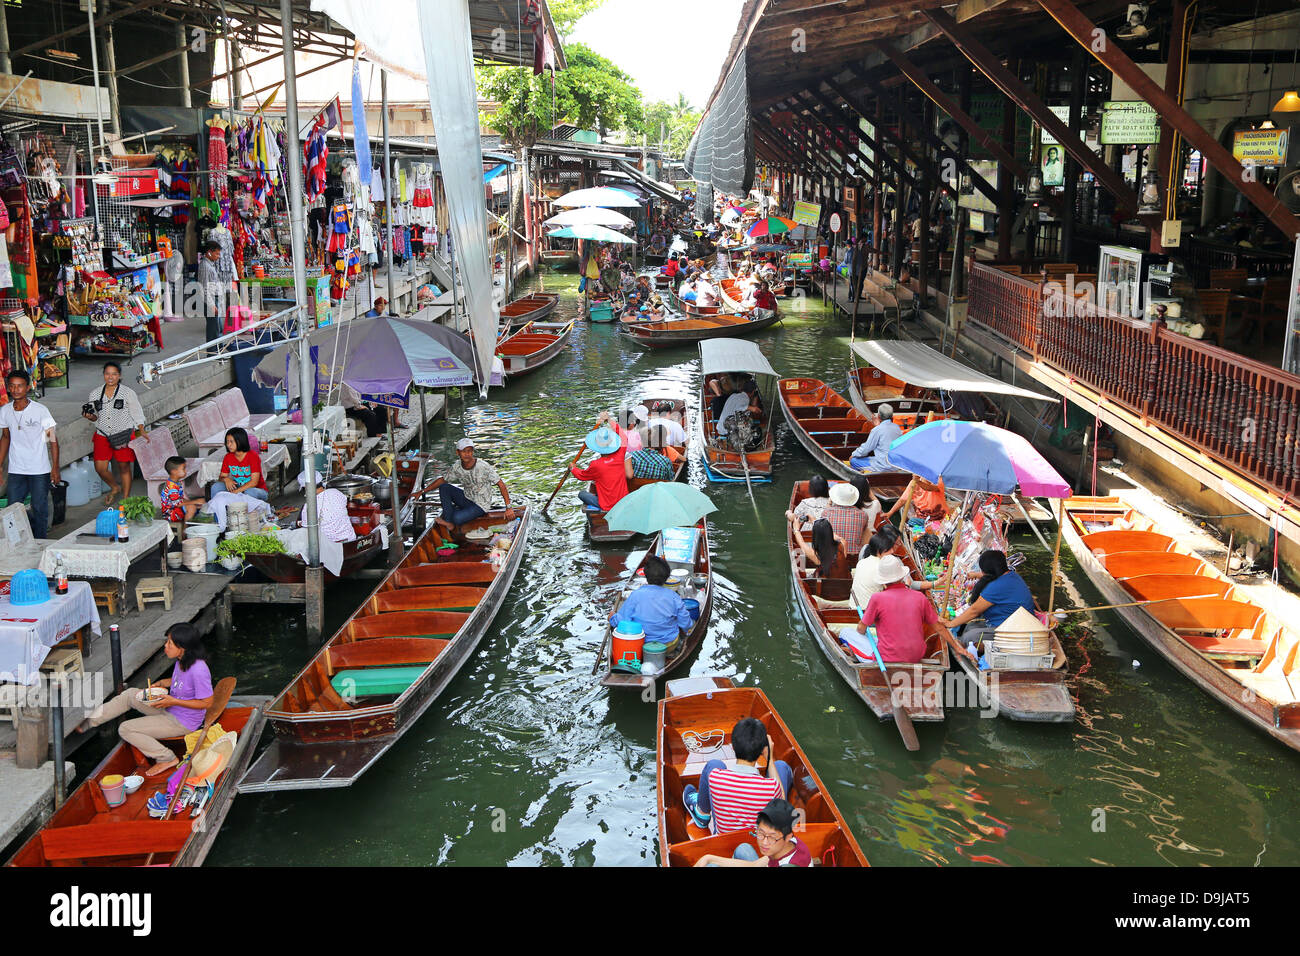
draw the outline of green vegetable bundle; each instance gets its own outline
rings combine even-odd
[[[219,541],[216,552],[218,558],[236,556],[242,560],[248,553],[286,553],[286,548],[274,533],[245,533]]]
[[[123,515],[128,521],[139,521],[152,520],[158,516],[159,512],[155,505],[147,496],[132,496],[122,499],[119,505]]]

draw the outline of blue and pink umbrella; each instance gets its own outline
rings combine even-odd
[[[941,479],[948,489],[1003,494],[1017,493],[1031,497],[1064,498],[1071,496],[1070,486],[1024,437],[1001,428],[979,422],[937,420],[917,427],[891,442],[888,455],[893,466],[913,473],[935,484]]]

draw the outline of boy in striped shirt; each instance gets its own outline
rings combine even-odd
[[[758,814],[775,798],[785,798],[790,791],[793,775],[787,762],[772,759],[772,741],[762,721],[751,716],[739,721],[733,729],[731,739],[736,761],[735,769],[729,769],[724,761],[716,759],[708,761],[701,772],[699,789],[689,784],[683,791],[684,803],[694,822],[714,834],[754,829]],[[766,754],[768,759],[765,768],[759,770],[757,763]]]

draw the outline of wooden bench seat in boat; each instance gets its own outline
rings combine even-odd
[[[1165,552],[1173,550],[1174,541],[1171,537],[1154,532],[1131,530],[1106,530],[1088,534],[1082,538],[1084,545],[1094,552],[1100,551],[1106,554],[1138,551]]]
[[[461,585],[489,584],[497,577],[490,564],[484,563],[432,563],[409,568],[398,569],[392,577],[397,588]]]
[[[368,602],[371,614],[398,611],[452,609],[473,609],[486,594],[486,588],[463,586],[436,586],[403,588],[379,592]]]
[[[1135,551],[1135,552],[1106,553],[1106,570],[1113,577],[1121,582],[1125,579],[1143,575],[1167,574],[1184,575],[1212,575],[1213,571],[1204,561],[1195,555],[1172,552]]]
[[[176,853],[183,847],[192,834],[193,824],[187,816],[182,820],[160,820],[150,819],[106,822],[63,827],[52,827],[42,830],[40,836],[42,849],[46,862],[79,861],[126,856],[140,856],[152,853]]]
[[[1269,642],[1250,638],[1240,638],[1230,637],[1224,638],[1201,635],[1183,635],[1183,640],[1200,652],[1208,656],[1232,660],[1247,661],[1261,659],[1270,647]]]
[[[353,641],[384,637],[450,637],[456,634],[469,617],[468,613],[445,611],[399,611],[361,616],[353,619],[346,627],[346,632]]]
[[[1232,632],[1241,629],[1253,629],[1264,615],[1264,610],[1255,605],[1219,598],[1189,598],[1148,605],[1146,609],[1159,622],[1174,631],[1186,630],[1196,633]]]
[[[1160,600],[1168,598],[1192,598],[1210,596],[1225,598],[1233,591],[1233,582],[1205,575],[1174,573],[1143,573],[1120,580],[1121,586],[1138,600]],[[1111,571],[1108,558],[1106,570]]]

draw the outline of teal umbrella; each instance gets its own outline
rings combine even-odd
[[[703,517],[717,510],[708,496],[691,486],[675,482],[659,481],[642,487],[630,493],[617,503],[606,515],[606,521],[610,530],[632,531],[649,535],[673,527],[692,527]]]
[[[606,243],[631,244],[637,241],[599,224],[586,224],[584,225],[569,225],[548,234],[553,237],[578,239],[602,242]]]

